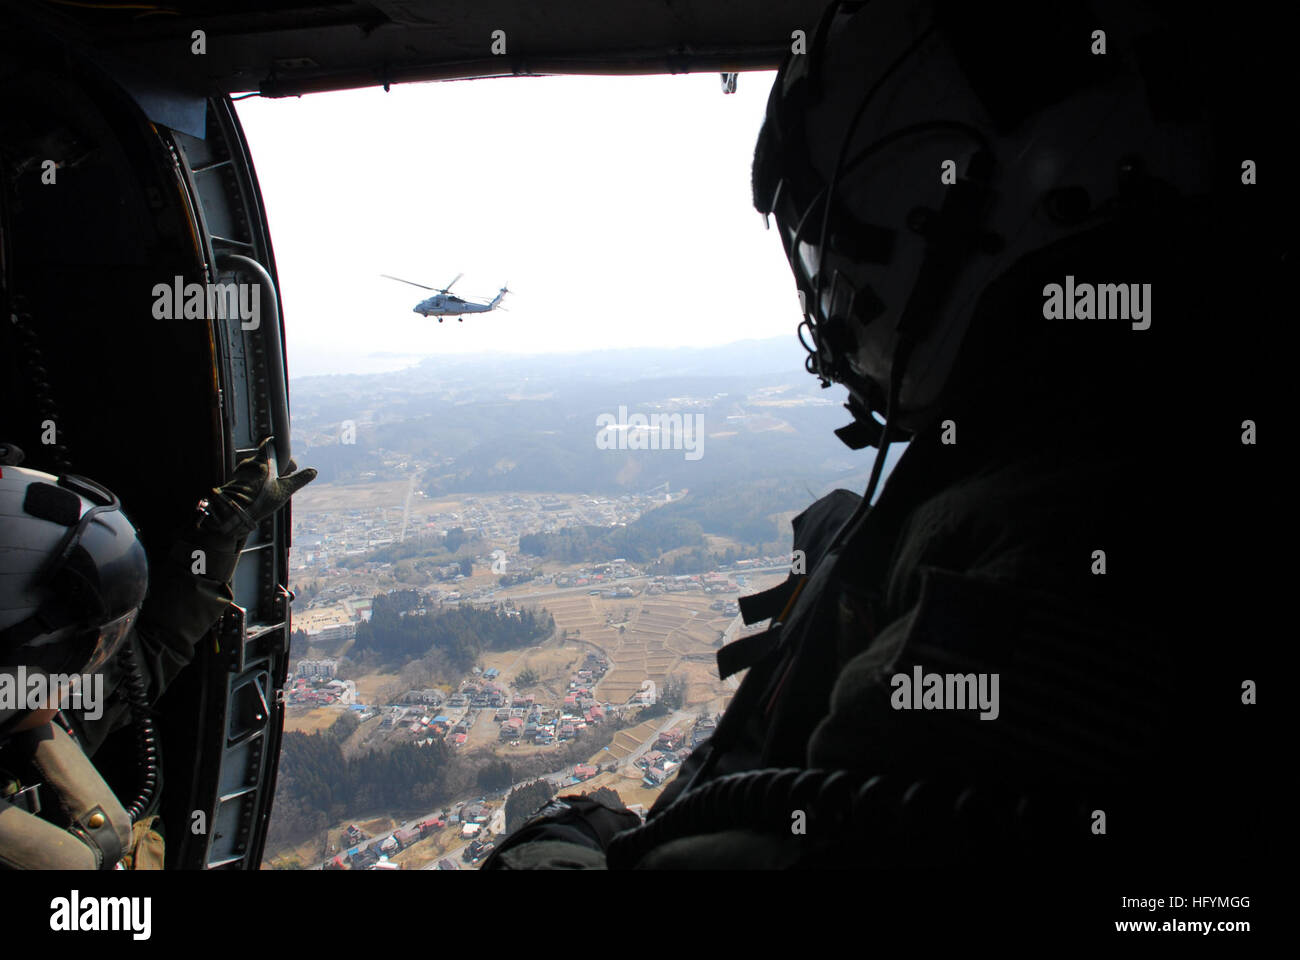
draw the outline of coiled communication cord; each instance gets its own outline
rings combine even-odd
[[[136,736],[136,748],[137,762],[140,769],[141,783],[137,796],[126,808],[132,823],[139,821],[152,806],[157,789],[159,772],[157,738],[148,702],[146,684],[134,655],[134,647],[130,645],[120,656],[126,672],[124,684]]]

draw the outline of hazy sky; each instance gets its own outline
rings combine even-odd
[[[371,371],[405,365],[402,359],[374,357],[498,351],[526,353],[634,347],[708,345],[755,337],[789,336],[793,368],[805,356],[794,335],[799,313],[795,289],[776,231],[766,231],[750,200],[751,158],[773,73],[742,73],[736,95],[723,95],[718,75],[517,78],[403,85],[279,100],[247,99],[238,103],[267,207],[282,288],[291,375]],[[512,292],[501,311],[439,323],[411,312],[427,292],[379,277],[384,272],[437,287],[463,273],[453,293],[487,299],[507,280]]]

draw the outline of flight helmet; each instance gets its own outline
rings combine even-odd
[[[0,462],[0,674],[8,674],[12,684],[23,675],[43,674],[47,676],[89,674],[101,668],[118,650],[128,634],[146,594],[148,573],[145,552],[115,495],[101,485],[73,474],[59,476]],[[12,697],[0,704],[0,737],[13,728],[28,711]]]
[[[837,433],[854,449],[912,435],[933,421],[983,293],[1034,253],[1163,208],[1174,198],[1203,195],[1208,190],[1213,162],[1194,80],[1186,70],[1185,45],[1156,14],[1129,2],[981,5],[943,0],[876,0],[831,4],[806,49],[789,54],[774,82],[754,157],[753,197],[760,214],[774,216],[805,312],[799,327],[809,373],[847,387],[855,423]]]

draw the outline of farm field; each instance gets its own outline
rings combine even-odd
[[[733,600],[739,593],[707,594],[692,592],[613,598],[568,594],[553,598],[522,601],[520,606],[543,607],[555,618],[557,632],[600,650],[609,660],[609,670],[594,689],[596,698],[617,704],[626,702],[649,680],[661,687],[670,675],[683,674],[687,681],[686,706],[704,706],[729,695],[732,690],[717,679],[715,656],[723,634],[736,619],[709,608],[718,599]],[[563,656],[563,646],[528,655],[525,660],[546,681],[557,674],[563,675],[570,658]],[[757,576],[744,592],[753,592],[779,582],[780,576]]]

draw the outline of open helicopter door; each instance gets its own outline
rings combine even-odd
[[[291,596],[286,588],[290,517],[288,505],[249,536],[233,579],[234,601],[197,659],[202,669],[191,672],[196,714],[190,730],[193,762],[188,790],[170,790],[165,796],[165,822],[187,824],[175,849],[176,867],[256,869],[260,863],[275,786],[284,714],[283,696],[288,666]],[[208,270],[215,284],[235,284],[246,309],[211,318],[227,476],[238,461],[252,454],[263,437],[274,436],[275,460],[283,470],[291,460],[286,365],[274,260],[260,195],[242,130],[228,98],[208,101],[206,138],[170,133],[177,166],[186,183],[205,248]]]
[[[0,441],[18,445],[31,468],[88,476],[116,493],[153,562],[160,562],[204,494],[230,477],[236,463],[271,434],[282,470],[290,460],[287,382],[275,268],[262,203],[243,135],[229,99],[134,75],[83,38],[26,19],[36,8],[0,7],[0,308],[8,322],[0,324]],[[234,602],[151,711],[160,748],[161,804],[168,868],[257,869],[262,855],[276,780],[290,631],[287,574],[290,522],[288,506],[250,535],[233,579]],[[92,759],[119,797],[135,794],[142,777],[132,730],[110,735]],[[245,292],[240,310],[179,311],[180,292],[194,283],[207,291],[223,283]]]

